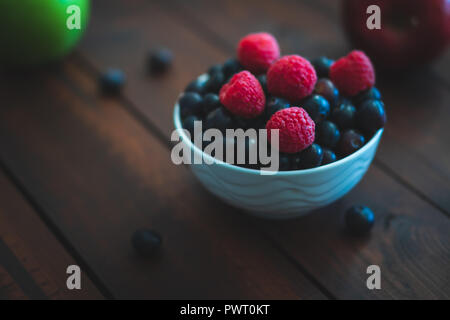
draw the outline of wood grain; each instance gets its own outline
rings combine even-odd
[[[4,105],[0,109],[0,157],[28,190],[51,221],[65,234],[81,257],[87,261],[105,287],[116,298],[229,298],[320,299],[325,297],[308,279],[252,227],[252,219],[244,217],[206,193],[184,168],[172,165],[167,149],[138,123],[116,99],[99,96],[96,79],[69,61],[62,70],[42,73],[24,78],[10,76],[1,82]],[[131,248],[130,237],[137,228],[154,228],[163,235],[163,255],[147,260],[140,259]]]
[[[2,172],[0,172],[0,298],[7,299],[101,299],[102,296],[86,275],[82,273],[82,290],[68,290],[66,286],[66,280],[68,276],[66,272],[67,267],[77,263],[63,247],[41,220],[35,212]]]

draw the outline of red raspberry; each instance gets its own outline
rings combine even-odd
[[[268,141],[271,142],[271,134],[270,129],[279,129],[279,151],[287,153],[296,153],[303,150],[312,144],[315,138],[315,124],[308,114],[303,108],[295,107],[290,107],[292,108],[283,109],[276,112],[270,119],[266,125],[266,129],[268,130]]]
[[[276,40],[270,33],[254,33],[248,35],[240,40],[237,51],[239,62],[247,69],[253,73],[257,74],[266,72],[270,65],[280,57],[280,50]]]
[[[363,53],[365,52],[355,50],[346,56],[339,59],[332,64],[330,70],[330,78],[338,88],[342,94],[349,96],[353,96],[371,87],[375,84],[375,74],[373,66],[369,58]]]
[[[223,85],[219,93],[220,101],[231,113],[246,118],[252,118],[258,116],[264,111],[265,105],[265,96],[262,88],[259,82],[254,75],[253,75],[248,71],[243,71],[234,75],[228,83]]]
[[[269,68],[267,75],[267,82],[268,90],[271,94],[285,98],[292,102],[297,102],[311,94],[315,86],[317,80],[317,76],[314,68],[309,61],[298,55],[283,56]]]

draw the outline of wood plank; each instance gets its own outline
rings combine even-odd
[[[344,299],[447,299],[450,295],[450,222],[440,212],[412,194],[374,165],[360,184],[341,200],[324,209],[319,210],[295,221],[281,222],[276,224],[263,222],[262,225],[268,235],[299,262],[335,296]],[[376,224],[370,236],[360,238],[347,235],[343,227],[343,213],[354,204],[365,204],[372,208],[376,215]],[[382,290],[368,290],[366,286],[366,268],[370,265],[377,265],[381,268]]]
[[[27,300],[27,297],[20,287],[9,274],[1,265],[0,268],[0,300]]]
[[[448,237],[444,231],[448,229],[448,220],[432,206],[418,198],[404,186],[417,181],[421,191],[445,208],[448,204],[446,184],[441,181],[442,173],[438,170],[426,182],[420,181],[422,173],[396,170],[407,183],[400,184],[390,175],[374,166],[365,177],[363,184],[343,200],[294,223],[292,228],[281,229],[285,237],[279,237],[276,231],[266,231],[269,236],[300,263],[307,266],[307,271],[338,297],[368,298],[373,297],[395,298],[406,297],[447,297],[449,293],[441,280],[448,278]],[[345,41],[339,31],[317,27],[317,21],[323,21],[323,15],[306,7],[298,8],[296,2],[290,2],[285,6],[268,2],[255,6],[255,2],[230,1],[214,2],[192,2],[184,8],[166,7],[167,12],[162,12],[156,7],[138,1],[140,14],[135,14],[127,9],[102,11],[102,17],[93,24],[82,51],[97,68],[102,69],[113,63],[128,71],[133,86],[124,93],[139,111],[165,132],[171,124],[171,110],[167,110],[167,98],[178,95],[177,82],[186,83],[201,71],[194,72],[198,64],[208,65],[211,60],[222,61],[222,51],[232,54],[235,43],[245,33],[262,29],[272,31],[289,52],[299,51],[311,56],[326,53],[339,56],[348,50],[342,46]],[[338,214],[360,199],[374,207],[381,220],[389,221],[393,217],[407,215],[410,228],[405,231],[403,224],[391,224],[388,234],[375,234],[370,243],[370,250],[359,252],[348,239],[338,239],[340,223]],[[146,76],[142,72],[142,60],[145,50],[153,43],[169,43],[177,55],[177,62],[172,71],[158,82],[150,79],[147,87],[140,84]],[[365,273],[366,262],[379,262],[383,261],[383,273],[388,281],[387,289],[377,292],[369,292],[365,287]],[[432,266],[431,278],[420,270],[419,262],[406,260],[400,249],[406,240],[410,250],[428,253],[427,238],[432,236],[436,238],[438,254],[425,254],[426,266]],[[113,32],[126,29],[128,34],[126,45],[106,34],[109,27],[101,24],[111,22]],[[189,25],[192,31],[177,26],[171,17],[170,9],[181,11],[185,15],[174,14],[183,26]],[[413,154],[413,162],[408,164],[410,170],[423,167],[421,158]],[[394,135],[395,126],[389,125],[381,146]],[[441,101],[437,108],[441,111],[446,97],[444,90],[437,88]],[[324,274],[316,271],[331,265],[336,266],[336,270]],[[403,106],[403,112],[418,97],[413,95]],[[399,145],[393,144],[398,159],[404,159],[404,154],[396,149]],[[316,251],[324,251],[319,260],[310,258]],[[415,230],[425,238],[418,241],[411,230]],[[398,99],[392,89],[391,99],[387,92],[387,101]],[[199,33],[206,41],[199,41],[193,32]],[[398,205],[385,200],[398,197]],[[149,94],[155,86],[161,95]],[[389,123],[396,123],[389,109]],[[433,284],[426,290],[422,290],[429,281]],[[152,11],[155,19],[145,19]],[[158,30],[168,30],[163,38]],[[107,56],[110,50],[115,52],[113,58]],[[404,152],[411,152],[408,145],[403,148]],[[378,203],[373,200],[372,194],[377,194]],[[365,246],[357,239],[354,245]],[[99,1],[95,4],[100,8],[104,2]],[[342,276],[342,280],[333,280],[335,276]],[[417,208],[405,205],[409,203],[416,204]],[[427,227],[420,225],[424,220],[428,223]],[[315,245],[310,239],[321,240]],[[92,47],[98,40],[103,44]],[[172,21],[167,29],[165,21]],[[196,50],[197,55],[192,56],[191,50]],[[399,111],[394,118],[402,118]],[[185,56],[179,54],[185,51],[190,52]],[[317,230],[321,230],[321,234],[313,234]],[[391,153],[382,151],[387,157]],[[145,36],[138,30],[145,30]],[[323,228],[329,233],[323,235]],[[133,59],[125,58],[131,54]],[[407,90],[402,88],[404,96]],[[251,7],[251,12],[244,9]],[[406,116],[405,121],[411,126]],[[408,241],[409,236],[415,240]],[[439,184],[443,189],[436,188]]]
[[[0,173],[0,298],[7,299],[96,299],[102,299],[101,294],[86,275],[82,274],[82,290],[68,290],[66,286],[67,275],[66,270],[69,265],[78,264],[59,242],[39,218],[37,214],[29,205],[18,191],[5,176],[1,171]]]
[[[62,71],[44,72],[22,78],[10,75],[1,81],[2,108],[0,108],[0,158],[18,178],[52,221],[65,234],[72,245],[115,298],[257,298],[291,299],[326,298],[295,267],[252,227],[252,219],[241,216],[206,193],[183,167],[176,167],[171,163],[168,150],[138,123],[117,100],[99,96],[96,80],[69,61]],[[162,234],[164,243],[162,255],[146,260],[141,259],[134,253],[129,239],[135,230],[144,227],[154,228]]]

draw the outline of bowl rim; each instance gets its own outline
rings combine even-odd
[[[285,171],[278,171],[274,174],[270,174],[273,176],[298,176],[325,171],[344,164],[351,161],[366,152],[375,144],[379,141],[384,130],[385,129],[381,127],[363,147],[350,155],[331,163],[317,167],[308,169],[304,169]],[[175,128],[182,140],[195,152],[206,158],[213,163],[205,165],[211,165],[216,164],[225,168],[253,175],[261,175],[261,170],[245,168],[234,165],[215,158],[204,152],[195,145],[185,134],[182,126],[178,101],[178,98],[174,108],[173,117]]]

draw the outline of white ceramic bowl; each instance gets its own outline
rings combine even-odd
[[[281,219],[299,217],[310,211],[327,205],[337,200],[345,195],[360,181],[370,165],[376,152],[378,144],[384,129],[380,129],[363,147],[356,152],[344,158],[330,164],[311,169],[291,171],[281,171],[271,175],[261,175],[259,170],[248,169],[236,166],[217,160],[212,164],[191,164],[190,169],[207,190],[231,205],[242,209],[255,215],[266,218]],[[192,151],[211,160],[211,156],[198,149],[184,133],[181,122],[178,103],[174,107],[174,124],[183,142],[187,144]]]

